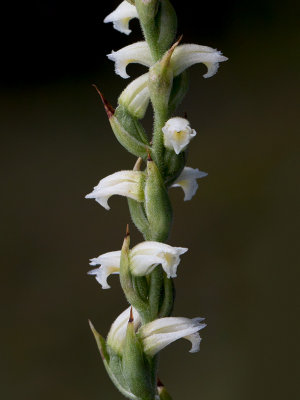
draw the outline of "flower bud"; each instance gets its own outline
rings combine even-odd
[[[174,150],[177,155],[183,151],[188,145],[192,138],[196,136],[196,131],[190,127],[189,121],[187,119],[179,117],[175,117],[168,120],[162,130],[164,134],[164,143],[165,147],[169,149]]]
[[[124,34],[128,35],[132,32],[129,28],[129,21],[134,18],[138,18],[138,16],[136,8],[134,5],[129,3],[128,1],[124,0],[117,8],[104,19],[104,23],[108,23],[112,22],[114,28]]]
[[[127,109],[130,114],[134,117],[138,119],[142,119],[146,112],[150,100],[150,96],[148,86],[148,72],[131,82],[121,94],[118,101],[120,105]]]
[[[168,194],[160,173],[155,163],[152,160],[147,162],[147,173],[145,189],[145,209],[147,218],[149,222],[150,233],[153,240],[161,242],[166,241],[168,236],[172,221],[172,209]]]

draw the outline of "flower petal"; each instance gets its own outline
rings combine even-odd
[[[171,59],[171,63],[174,71],[174,76],[176,76],[183,72],[184,70],[197,63],[201,63],[205,64],[208,70],[206,74],[202,76],[206,78],[213,76],[218,70],[219,62],[223,62],[229,59],[227,57],[223,56],[221,52],[209,47],[195,44],[185,44],[179,46],[175,49]]]
[[[150,356],[153,356],[169,344],[181,338],[184,338],[192,342],[191,352],[199,351],[200,337],[198,331],[204,328],[206,324],[200,322],[204,319],[197,318],[193,319],[173,317],[168,317],[155,320],[143,326],[139,329],[138,333],[143,343],[145,353]]]
[[[171,187],[181,187],[183,190],[185,195],[184,200],[185,201],[191,200],[192,198],[195,194],[198,188],[197,178],[198,179],[199,179],[207,176],[208,174],[198,170],[200,169],[194,169],[189,167],[185,167],[182,172],[181,174],[176,180]]]
[[[124,346],[126,335],[127,326],[130,316],[130,311],[131,307],[128,307],[125,311],[120,314],[114,322],[111,327],[107,337],[107,344],[117,353],[121,355]],[[141,324],[141,319],[136,309],[132,307],[133,315],[133,322],[136,332]]]
[[[142,186],[143,173],[139,171],[119,171],[101,180],[91,193],[85,196],[85,198],[93,198],[101,205],[106,209],[109,210],[108,199],[113,195],[119,195],[128,197],[140,202],[143,201],[143,195],[144,197]]]
[[[132,32],[129,28],[129,21],[134,18],[138,18],[138,14],[135,6],[131,4],[125,0],[111,13],[104,19],[104,23],[107,23],[112,22],[115,29],[127,35],[128,35]]]
[[[119,104],[123,105],[133,116],[139,119],[143,118],[145,114],[150,101],[150,95],[148,87],[148,83],[149,75],[150,74],[146,73],[131,82],[125,89],[121,94],[119,98]]]
[[[126,68],[129,63],[138,63],[149,67],[153,64],[153,60],[151,54],[148,44],[144,40],[127,46],[117,51],[107,55],[109,59],[115,62],[115,70],[116,74],[120,75],[123,79],[130,78],[126,71]]]
[[[100,267],[92,270],[87,273],[90,275],[95,275],[96,279],[101,285],[103,289],[109,289],[110,287],[107,282],[107,278],[112,274],[119,274],[120,267],[120,263],[121,251],[115,251],[113,252],[106,253],[90,260],[90,265],[93,266],[100,265]]]

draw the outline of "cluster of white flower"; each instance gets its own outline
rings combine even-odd
[[[165,243],[171,225],[172,213],[167,190],[173,187],[181,187],[184,192],[184,201],[191,200],[198,188],[197,180],[206,176],[205,172],[185,166],[187,148],[197,133],[186,118],[172,117],[169,104],[173,80],[181,77],[185,70],[194,64],[201,63],[207,67],[207,71],[203,76],[208,79],[218,71],[219,63],[228,60],[218,50],[209,47],[193,44],[179,44],[180,40],[170,47],[169,42],[158,58],[151,44],[151,35],[155,35],[151,30],[147,33],[142,16],[149,22],[151,15],[155,16],[159,7],[167,22],[176,19],[169,0],[125,0],[103,21],[113,23],[114,28],[126,35],[130,34],[129,23],[132,18],[139,18],[146,40],[129,45],[117,51],[112,51],[107,57],[115,63],[115,72],[123,78],[129,78],[126,69],[129,63],[139,63],[149,68],[149,72],[133,80],[120,95],[117,110],[113,109],[101,94],[114,134],[122,145],[139,159],[134,169],[116,172],[102,179],[86,197],[97,201],[100,205],[109,210],[108,199],[114,195],[120,195],[128,198],[132,219],[144,236],[145,240],[130,249],[129,232],[125,239],[122,249],[104,254],[90,260],[90,265],[98,268],[89,271],[104,289],[110,289],[107,278],[114,273],[119,275],[123,291],[131,306],[122,313],[112,325],[106,341],[92,328],[106,367],[112,379],[121,392],[131,399],[139,399],[139,392],[143,384],[133,375],[141,357],[150,360],[162,349],[177,339],[184,338],[192,343],[191,353],[199,350],[200,340],[199,331],[206,326],[201,318],[170,317],[174,297],[171,286],[156,286],[154,295],[150,293],[152,275],[159,270],[163,277],[159,282],[169,282],[176,277],[181,255],[187,252],[187,248],[171,246]],[[156,117],[161,112],[160,124],[154,128],[153,145],[144,133],[140,121],[144,116],[151,100]],[[145,308],[150,307],[151,297],[155,296],[156,309],[160,303],[165,307],[165,312],[145,313]],[[141,398],[162,398],[158,389],[148,392],[146,388],[149,382],[143,388],[148,394]],[[128,359],[126,353],[128,346],[136,352],[136,361],[131,353]],[[142,361],[146,376],[153,366]],[[110,357],[118,357],[118,364],[110,362]],[[141,166],[144,161],[147,165],[146,169],[141,171]],[[176,106],[180,101],[183,94],[179,94]],[[156,233],[161,229],[163,234]],[[160,102],[160,98],[168,100]],[[139,353],[141,347],[143,356]]]

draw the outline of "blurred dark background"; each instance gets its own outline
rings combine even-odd
[[[170,244],[190,248],[178,269],[176,315],[189,317],[202,316],[207,318],[208,327],[202,333],[203,341],[200,353],[191,355],[184,340],[174,344],[162,352],[160,376],[176,399],[188,398],[211,400],[285,399],[297,397],[297,364],[299,357],[297,337],[299,332],[297,299],[299,282],[298,266],[299,198],[299,123],[297,102],[299,98],[299,2],[268,0],[213,2],[186,2],[173,1],[179,16],[179,33],[183,33],[185,42],[204,44],[220,49],[229,59],[212,79],[201,79],[205,68],[199,64],[191,69],[191,90],[178,113],[186,111],[198,135],[192,143],[188,165],[209,172],[208,178],[201,180],[198,192],[191,202],[183,203],[183,193],[175,188],[171,194],[176,217]],[[113,73],[113,65],[106,57],[107,53],[141,38],[137,21],[130,23],[135,32],[128,37],[113,30],[111,24],[102,25],[103,18],[118,5],[119,1],[86,1],[79,4],[69,1],[17,1],[1,7],[1,90],[0,99],[2,155],[1,162],[2,287],[1,292],[1,394],[6,400],[121,399],[105,373],[87,322],[89,317],[104,336],[114,319],[126,306],[116,277],[111,278],[112,290],[103,291],[93,278],[86,275],[89,259],[105,252],[119,249],[129,217],[124,198],[112,197],[110,213],[84,197],[101,178],[118,170],[131,168],[135,160],[121,148],[113,136],[99,100],[91,84],[96,83],[113,104],[127,83]],[[129,66],[133,77],[145,70],[142,66]],[[141,239],[132,227],[134,244]]]

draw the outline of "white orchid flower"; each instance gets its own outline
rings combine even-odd
[[[169,149],[174,150],[176,154],[181,153],[188,145],[192,138],[196,136],[196,131],[190,127],[189,121],[187,119],[179,117],[175,117],[168,120],[162,130],[164,134],[164,143],[165,147]]]
[[[153,271],[155,267],[161,264],[169,279],[176,277],[177,268],[180,262],[180,256],[189,250],[187,248],[175,247],[159,242],[145,241],[132,248],[129,253],[130,260],[129,267],[132,274],[136,276],[144,276],[149,274]],[[90,275],[95,275],[97,280],[101,285],[104,290],[110,288],[107,282],[108,276],[112,274],[119,274],[120,270],[120,263],[121,251],[116,251],[112,252],[106,253],[90,260],[90,266],[100,265],[100,267],[89,272]]]
[[[146,112],[150,99],[150,95],[148,87],[148,82],[149,74],[147,73],[142,75],[136,79],[131,82],[124,90],[121,94],[119,98],[119,104],[124,106],[133,116],[139,119],[143,118]]]
[[[96,279],[101,285],[103,289],[109,289],[110,287],[107,282],[107,278],[112,274],[119,274],[120,268],[120,263],[121,251],[115,251],[113,252],[106,253],[90,260],[90,265],[92,266],[101,265],[101,267],[92,270],[87,273],[90,275],[95,275]]]
[[[129,28],[129,21],[134,18],[138,18],[138,14],[135,6],[124,0],[117,8],[104,19],[104,23],[108,23],[112,22],[114,28],[124,34],[128,35],[132,32]]]
[[[130,311],[131,307],[128,307],[125,311],[120,314],[114,322],[111,327],[107,337],[107,343],[117,354],[122,355],[123,348],[125,343],[126,334],[128,322],[130,318]],[[133,317],[133,323],[136,332],[141,324],[141,319],[136,309],[132,307]]]
[[[208,69],[207,73],[203,75],[206,78],[213,76],[217,72],[220,62],[225,62],[228,58],[223,56],[221,52],[212,48],[195,44],[184,44],[176,47],[171,57],[170,63],[173,70],[174,77],[182,73],[184,70],[197,63],[203,63]],[[148,44],[145,42],[137,42],[121,49],[108,55],[109,59],[115,62],[115,73],[124,78],[128,78],[129,76],[126,71],[127,65],[131,63],[139,63],[148,67],[152,66],[154,63]]]
[[[142,341],[143,345],[144,351],[148,356],[152,357],[168,345],[181,338],[187,339],[192,343],[192,347],[190,351],[192,353],[199,351],[201,338],[198,332],[207,325],[201,322],[205,319],[201,318],[196,318],[192,319],[179,317],[168,317],[155,320],[141,327],[138,332],[138,335]]]
[[[91,193],[85,196],[85,198],[93,198],[101,205],[106,209],[109,210],[108,199],[113,195],[119,195],[129,197],[141,203],[144,199],[143,183],[144,175],[141,171],[133,171],[120,171],[113,174],[101,180]]]
[[[195,195],[198,188],[197,178],[198,179],[199,179],[207,176],[208,174],[198,170],[200,169],[194,169],[189,167],[185,167],[180,175],[171,186],[172,187],[181,187],[183,190],[185,195],[184,197],[184,201],[186,201],[191,200],[194,195]]]
[[[116,74],[120,75],[123,79],[130,78],[126,71],[126,68],[129,63],[138,63],[149,67],[154,63],[151,54],[148,44],[142,41],[127,46],[117,51],[107,55],[109,59],[115,62],[115,70]]]
[[[132,274],[139,276],[143,276],[148,274],[152,272],[155,267],[160,264],[166,273],[168,278],[172,278],[176,277],[177,268],[180,262],[180,256],[188,251],[188,248],[174,247],[163,243],[152,241],[146,241],[139,244],[132,248],[130,252],[130,267]]]
[[[139,314],[136,309],[132,307],[132,309],[134,329],[142,343],[144,351],[148,356],[152,357],[168,345],[181,338],[189,340],[192,344],[191,353],[199,351],[201,339],[198,332],[202,329],[206,327],[206,323],[202,323],[203,318],[196,318],[192,319],[180,317],[170,317],[157,319],[141,327],[141,319]],[[107,343],[117,354],[121,355],[124,347],[128,322],[131,316],[130,311],[131,307],[128,307],[125,311],[120,314],[114,322],[111,327],[107,337]]]

